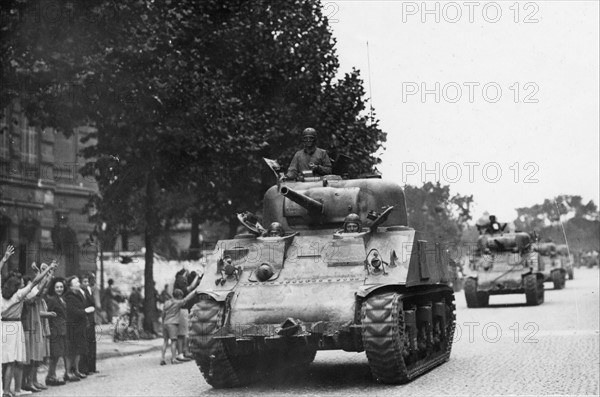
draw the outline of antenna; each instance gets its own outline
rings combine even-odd
[[[370,61],[369,48],[369,44],[367,40],[366,44],[367,50],[368,74],[369,76],[369,92],[370,98],[369,102],[370,106],[370,124],[372,123],[373,115],[373,97],[371,83],[371,74]]]
[[[570,253],[570,249],[567,238],[565,230],[563,223],[561,219],[560,208],[559,208],[557,203],[555,199],[554,202],[557,209],[559,220],[567,248],[567,252],[570,259],[571,254]]]

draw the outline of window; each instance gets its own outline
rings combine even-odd
[[[37,163],[38,157],[38,146],[39,138],[38,131],[33,127],[29,126],[28,122],[25,116],[22,113],[19,117],[19,126],[21,130],[21,148],[22,158],[25,163],[33,164]]]
[[[9,111],[7,107],[0,114],[0,158],[9,159],[9,146],[10,138],[9,140],[10,132],[8,120],[9,118]]]

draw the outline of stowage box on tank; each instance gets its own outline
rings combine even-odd
[[[286,233],[281,237],[264,237],[250,233],[219,241],[213,256],[208,258],[205,274],[200,284],[198,300],[190,314],[190,347],[207,382],[217,388],[238,386],[260,379],[277,368],[308,366],[318,350],[340,349],[351,352],[365,351],[374,378],[381,383],[402,383],[407,382],[449,359],[455,324],[454,294],[449,284],[448,258],[443,247],[420,239],[414,229],[408,227],[404,195],[400,185],[379,179],[343,180],[335,175],[270,187],[264,196],[263,225],[279,221]],[[357,214],[361,225],[356,232],[343,232],[344,219],[351,213]]]

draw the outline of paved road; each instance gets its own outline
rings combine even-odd
[[[553,291],[550,283],[546,284],[546,302],[538,307],[524,306],[525,295],[491,296],[489,308],[467,310],[463,293],[457,294],[457,335],[450,361],[407,385],[397,386],[379,385],[372,383],[365,353],[319,352],[308,372],[283,379],[267,379],[263,382],[246,388],[229,390],[214,390],[205,383],[193,362],[159,367],[159,354],[155,352],[137,357],[133,356],[102,361],[99,366],[101,373],[81,382],[53,388],[39,395],[74,396],[179,396],[260,394],[272,396],[289,395],[369,396],[480,395],[565,395],[598,394],[600,365],[599,350],[599,269],[576,269],[576,279],[568,282],[565,290]]]

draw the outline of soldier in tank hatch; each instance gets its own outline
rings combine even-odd
[[[317,131],[313,128],[306,128],[302,133],[302,140],[304,147],[302,150],[297,151],[292,160],[288,169],[286,176],[289,179],[297,179],[301,176],[303,171],[311,171],[316,175],[326,175],[331,174],[332,170],[331,161],[326,151],[316,146],[317,138]]]
[[[272,222],[268,229],[267,230],[264,235],[266,237],[283,237],[285,233],[282,225],[278,222]]]
[[[362,224],[360,218],[357,214],[353,213],[349,213],[351,214],[347,215],[344,222],[343,233],[360,233],[362,230]]]

